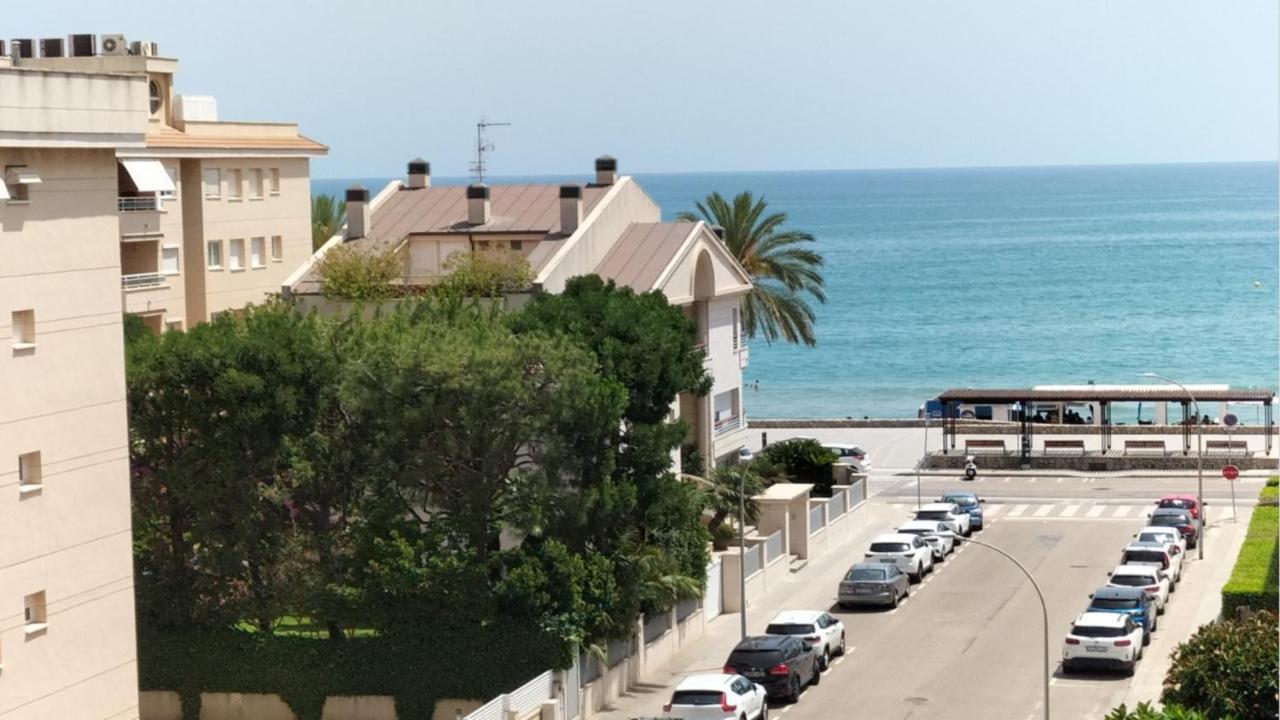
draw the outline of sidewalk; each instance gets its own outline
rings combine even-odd
[[[827,609],[834,603],[838,583],[850,565],[858,561],[872,536],[887,531],[905,520],[902,508],[867,501],[853,511],[854,530],[843,541],[830,547],[824,554],[808,563],[804,569],[792,575],[777,589],[747,608],[747,634],[759,634],[775,614],[784,609]],[[740,638],[740,617],[739,613],[725,613],[708,623],[704,638],[674,655],[667,662],[650,672],[634,687],[593,717],[602,719],[620,720],[661,715],[661,707],[669,698],[672,690],[685,675],[704,672],[719,673],[725,660]]]

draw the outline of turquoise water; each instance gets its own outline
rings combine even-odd
[[[754,417],[909,417],[927,399],[950,387],[1014,387],[1054,383],[1135,383],[1146,370],[1188,381],[1276,388],[1280,354],[1278,305],[1277,174],[1274,164],[1243,164],[643,175],[636,177],[670,217],[710,192],[754,191],[790,216],[790,225],[814,234],[827,259],[828,304],[819,308],[816,349],[753,342],[745,381],[759,380],[759,390],[746,392],[747,411]],[[315,192],[338,192],[352,180],[315,180]],[[386,181],[365,180],[375,190]]]

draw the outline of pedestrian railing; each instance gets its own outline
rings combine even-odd
[[[820,503],[812,506],[809,511],[809,532],[811,535],[825,527],[826,523],[824,508],[824,504]]]
[[[670,613],[666,612],[662,612],[650,616],[646,616],[644,622],[644,642],[648,644],[658,639],[670,629],[671,625]]]
[[[778,530],[768,536],[765,543],[766,551],[766,560],[770,563],[774,560],[782,556],[784,552],[784,546],[782,530]]]
[[[761,554],[762,546],[758,544],[747,549],[743,559],[743,570],[745,578],[753,575],[762,568],[762,561]]]
[[[677,622],[682,622],[699,609],[701,605],[701,598],[695,597],[685,599],[678,602],[676,608],[676,618]]]
[[[827,502],[828,511],[827,516],[832,519],[842,516],[847,510],[847,500],[846,491],[842,490],[837,490]]]

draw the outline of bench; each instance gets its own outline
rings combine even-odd
[[[1057,451],[1078,451],[1083,454],[1085,450],[1084,440],[1044,440],[1044,452]]]
[[[1210,440],[1205,442],[1205,446],[1206,454],[1218,452],[1227,453],[1235,453],[1233,452],[1247,453],[1248,447],[1247,441],[1239,440],[1232,440],[1228,441],[1222,440]]]
[[[993,453],[1005,454],[1006,448],[1004,440],[999,440],[967,439],[965,442],[965,450],[966,454],[984,453]]]
[[[1127,454],[1132,451],[1136,451],[1146,454],[1157,453],[1161,455],[1166,454],[1166,446],[1164,440],[1126,440],[1124,444],[1124,453]]]

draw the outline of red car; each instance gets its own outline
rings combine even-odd
[[[1182,509],[1188,511],[1197,520],[1201,519],[1200,507],[1195,495],[1191,494],[1170,494],[1164,496],[1155,503],[1160,508]]]

